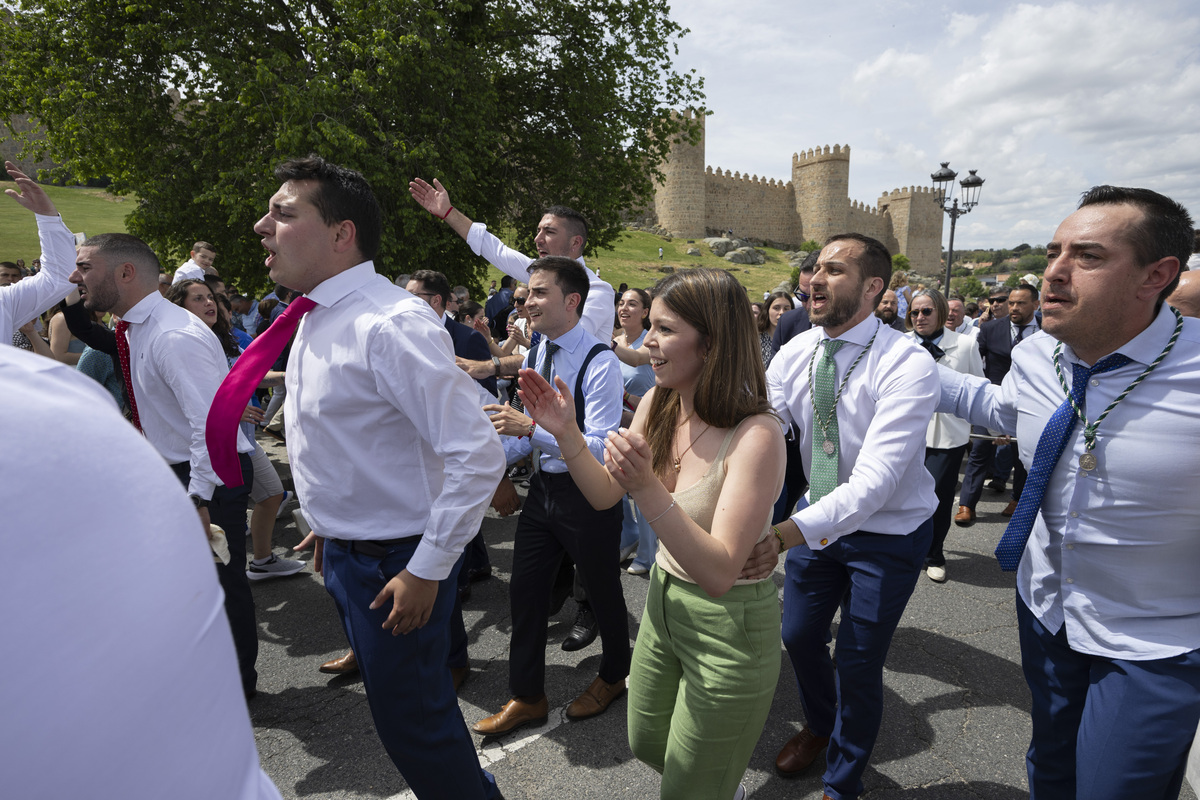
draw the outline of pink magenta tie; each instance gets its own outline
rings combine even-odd
[[[259,336],[250,344],[230,370],[215,396],[206,421],[206,442],[213,470],[226,487],[235,487],[243,484],[237,450],[237,432],[243,414],[255,390],[271,367],[279,357],[298,325],[301,317],[317,304],[306,297],[298,297],[290,303],[283,313]]]

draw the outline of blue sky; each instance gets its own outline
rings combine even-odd
[[[958,221],[955,249],[1044,244],[1087,187],[1103,183],[1151,188],[1181,201],[1200,221],[1200,19],[1197,3],[1148,0],[1139,3],[869,2],[814,3],[784,0],[676,0],[671,16],[691,31],[681,42],[676,68],[695,70],[704,77],[707,108],[706,161],[711,166],[787,181],[793,152],[829,144],[851,145],[850,197],[873,206],[882,192],[907,185],[929,185],[929,175],[945,160],[964,177],[971,168],[986,180],[978,208]]]

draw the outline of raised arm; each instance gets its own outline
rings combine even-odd
[[[452,206],[448,193],[436,177],[431,185],[419,177],[413,179],[409,185],[410,193],[416,202],[432,215],[445,222],[465,241],[474,222]]]
[[[68,279],[74,270],[75,252],[75,237],[66,227],[52,202],[41,187],[22,172],[11,162],[5,162],[5,168],[17,186],[17,190],[6,189],[5,193],[16,202],[36,215],[42,251],[41,259],[42,269],[38,274],[6,287],[0,287],[0,305],[5,313],[0,314],[14,329],[37,316],[62,299],[73,288]],[[0,334],[6,342],[10,340],[13,330],[3,330]]]

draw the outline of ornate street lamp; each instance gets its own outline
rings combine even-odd
[[[969,170],[969,176],[960,181],[962,206],[958,198],[954,198],[951,204],[949,195],[952,191],[952,183],[958,174],[949,168],[949,162],[941,162],[941,168],[931,175],[935,199],[944,212],[950,216],[950,235],[946,263],[945,281],[943,287],[944,293],[949,296],[954,247],[956,220],[977,205],[980,191],[985,180],[977,176],[975,169]]]

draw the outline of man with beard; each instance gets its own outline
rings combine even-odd
[[[1200,500],[1190,477],[1200,472],[1200,418],[1194,408],[1200,389],[1200,327],[1165,304],[1191,248],[1192,222],[1186,208],[1148,189],[1101,186],[1090,189],[1048,243],[1042,307],[1044,328],[1012,351],[1013,366],[999,387],[983,379],[942,371],[940,410],[1016,436],[1031,473],[1021,501],[995,552],[1003,570],[1016,571],[1018,628],[1024,673],[1032,698],[1032,737],[1026,760],[1031,796],[1041,800],[1134,798],[1160,800],[1179,797],[1188,752],[1200,718],[1200,589],[1194,574],[1200,559]]]
[[[891,256],[881,242],[859,234],[842,234],[825,241],[811,284],[810,318],[815,327],[784,346],[768,368],[767,381],[772,404],[787,426],[795,424],[811,488],[794,515],[774,527],[781,550],[787,549],[782,635],[797,675],[807,726],[780,751],[775,766],[781,777],[798,777],[828,748],[824,785],[826,798],[856,798],[863,790],[862,780],[882,719],[882,670],[891,639],[921,571],[932,536],[931,516],[936,506],[933,480],[924,466],[924,436],[938,398],[936,365],[916,343],[881,322],[873,313],[891,275]],[[843,610],[836,643],[836,671],[827,646],[830,624],[839,607]]]
[[[889,289],[885,291],[875,312],[876,316],[884,323],[902,333],[907,331],[905,323],[898,315],[899,307],[899,300],[895,292]]]

